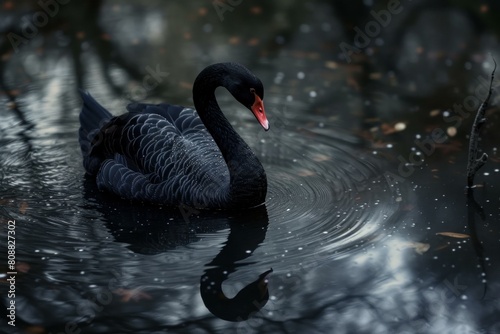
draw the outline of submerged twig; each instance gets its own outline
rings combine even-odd
[[[485,115],[486,109],[492,94],[492,89],[495,71],[497,66],[495,59],[493,59],[495,65],[491,75],[491,79],[488,94],[484,102],[480,106],[472,127],[469,144],[469,153],[467,169],[467,189],[470,189],[473,185],[474,177],[476,173],[486,162],[489,156],[484,152],[478,159],[477,154],[478,156],[479,133],[481,126],[486,122]]]

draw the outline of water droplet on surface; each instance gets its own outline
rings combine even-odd
[[[399,122],[395,124],[394,129],[397,131],[402,131],[406,129],[406,124],[402,122]]]
[[[303,33],[309,33],[311,31],[311,27],[307,24],[304,24],[300,25],[300,31]]]

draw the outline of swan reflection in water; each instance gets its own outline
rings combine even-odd
[[[269,299],[267,276],[273,271],[270,269],[258,275],[254,281],[243,288],[232,298],[227,298],[222,289],[222,283],[239,268],[250,263],[236,263],[249,257],[264,242],[268,226],[268,218],[266,206],[262,205],[255,208],[236,211],[196,211],[196,215],[187,216],[185,211],[138,203],[131,204],[118,198],[110,198],[109,194],[101,193],[89,177],[85,185],[87,202],[101,213],[109,230],[117,242],[127,243],[129,249],[138,254],[153,255],[171,251],[175,248],[201,240],[202,233],[213,233],[229,227],[230,231],[227,240],[219,253],[208,263],[200,280],[200,295],[207,309],[218,318],[228,321],[244,321],[264,307]]]

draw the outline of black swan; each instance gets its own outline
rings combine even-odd
[[[128,113],[115,117],[99,104],[87,92],[81,92],[83,106],[80,116],[79,140],[87,173],[94,175],[99,189],[109,191],[125,199],[157,203],[169,206],[185,205],[195,208],[236,209],[253,207],[264,203],[267,190],[267,179],[262,165],[250,148],[236,132],[220,110],[214,94],[216,88],[223,85],[241,104],[250,109],[265,130],[270,129],[262,101],[264,94],[263,85],[259,79],[245,67],[236,63],[219,63],[207,67],[197,77],[193,86],[194,109],[176,105],[132,103],[127,106]]]

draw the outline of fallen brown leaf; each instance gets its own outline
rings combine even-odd
[[[29,208],[27,207],[29,207],[27,203],[23,201],[23,203],[22,201],[19,207],[19,211],[21,214],[25,214],[27,209]]]
[[[462,239],[467,238],[471,237],[470,236],[466,234],[459,233],[453,232],[439,232],[435,234],[449,237]]]
[[[418,242],[409,241],[402,244],[406,248],[413,248],[417,253],[421,255],[429,250],[430,246],[430,245],[426,243],[422,243]]]
[[[30,268],[30,265],[28,263],[24,262],[17,262],[15,266],[16,266],[16,270],[19,272],[25,273],[29,272]]]
[[[122,297],[121,300],[123,302],[129,302],[130,300],[139,301],[143,299],[146,299],[151,300],[152,298],[153,297],[145,292],[141,291],[141,288],[129,289],[120,288],[112,292]]]

